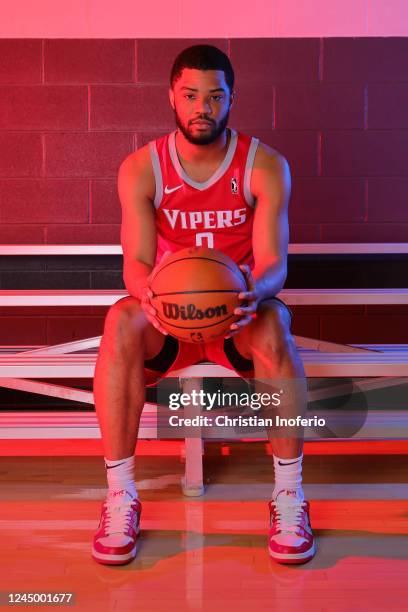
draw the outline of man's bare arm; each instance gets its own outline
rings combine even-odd
[[[255,266],[252,272],[261,300],[275,295],[281,291],[286,280],[287,272],[287,259],[289,235],[288,210],[291,188],[291,179],[289,166],[285,158],[276,151],[261,144],[256,157],[251,180],[251,190],[256,200],[253,230],[253,250],[255,262]]]
[[[141,291],[146,284],[146,280],[153,268],[156,256],[157,242],[153,199],[154,201],[155,187],[154,175],[151,167],[149,150],[147,146],[125,158],[120,167],[118,178],[118,189],[122,210],[121,240],[124,258],[124,268],[123,279],[129,294],[140,299]]]
[[[291,185],[290,171],[286,159],[277,152],[264,145],[260,145],[255,158],[251,181],[251,191],[256,200],[253,228],[252,242],[255,265],[252,273],[247,265],[240,266],[246,277],[248,290],[239,294],[240,299],[246,301],[246,305],[240,305],[234,312],[242,317],[231,325],[227,337],[232,336],[250,322],[255,315],[259,302],[269,297],[273,297],[283,289],[287,274],[287,256],[289,235],[288,222],[288,205],[290,197]]]

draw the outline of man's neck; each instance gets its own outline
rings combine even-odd
[[[194,163],[199,164],[208,162],[221,161],[225,156],[230,141],[231,133],[227,127],[222,134],[212,143],[205,145],[197,145],[188,141],[180,130],[176,130],[176,136],[175,140],[177,153],[180,159],[188,163]]]

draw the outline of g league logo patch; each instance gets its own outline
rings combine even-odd
[[[234,177],[232,178],[231,179],[231,190],[232,194],[237,195],[238,195],[238,183],[236,178]]]

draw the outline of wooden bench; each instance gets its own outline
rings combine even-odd
[[[0,386],[61,398],[93,404],[93,394],[89,391],[31,380],[37,378],[93,378],[100,338],[100,336],[52,346],[30,347],[0,347]],[[408,376],[408,345],[346,345],[310,338],[294,336],[308,377],[370,377],[361,383],[369,388],[401,383],[402,377]],[[33,438],[92,438],[100,436],[95,412],[30,413],[13,411],[0,413],[0,437],[10,439]],[[289,305],[408,304],[408,289],[285,289],[278,295]],[[113,290],[0,290],[0,306],[109,306],[126,295],[127,291]],[[121,247],[117,245],[0,245],[0,255],[121,255]],[[289,254],[408,253],[408,244],[298,244],[289,246]],[[184,483],[184,492],[191,495],[202,494],[202,440],[188,438],[186,442],[186,461]],[[383,427],[388,437],[398,437],[398,432],[407,431],[405,414],[386,413],[378,413],[366,424],[365,437],[378,437],[378,427]],[[192,366],[176,374],[185,381],[195,379],[199,386],[204,376],[236,376],[231,370],[209,363]],[[140,438],[156,438],[156,405],[145,403],[139,433]]]

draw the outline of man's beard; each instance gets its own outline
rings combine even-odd
[[[207,145],[212,143],[217,140],[224,131],[227,125],[229,118],[229,109],[225,116],[218,125],[214,125],[210,130],[210,131],[197,136],[193,136],[185,127],[182,123],[175,108],[174,108],[175,119],[177,126],[184,136],[189,143],[196,145]],[[203,116],[195,119],[196,121],[200,119],[204,121],[210,121],[213,125],[213,121],[207,117]]]

